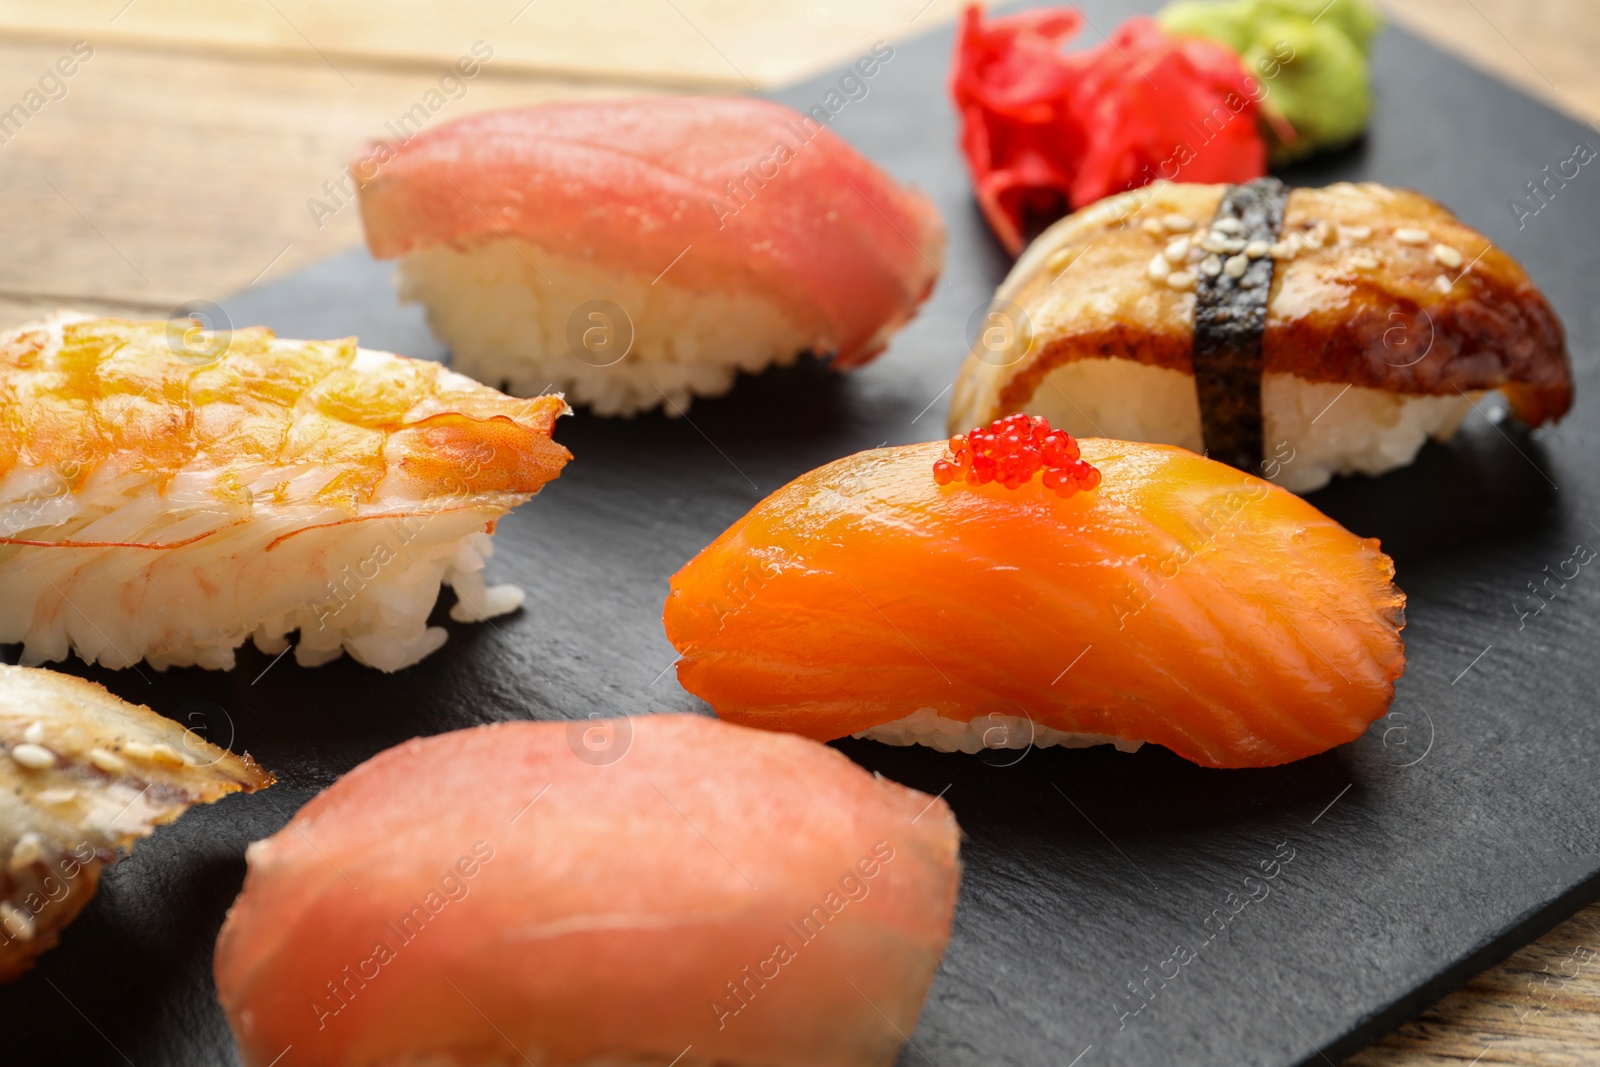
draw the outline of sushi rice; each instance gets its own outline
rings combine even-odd
[[[430,328],[451,350],[453,366],[462,373],[520,396],[553,389],[602,416],[631,415],[661,405],[671,417],[683,414],[694,397],[715,397],[731,389],[738,373],[791,364],[815,337],[760,294],[689,290],[645,274],[602,271],[592,265],[547,253],[528,240],[510,237],[462,246],[438,245],[404,256],[398,272],[400,298],[425,305]]]
[[[120,669],[144,660],[158,670],[180,665],[225,670],[235,666],[235,650],[249,638],[268,656],[282,653],[297,630],[294,657],[301,666],[319,666],[347,652],[360,663],[390,672],[410,665],[434,652],[447,640],[444,628],[426,626],[442,583],[457,591],[452,620],[476,622],[514,611],[524,595],[515,586],[488,587],[481,572],[492,547],[481,512],[464,511],[426,517],[407,544],[402,519],[385,525],[363,521],[304,530],[301,516],[253,520],[196,543],[165,552],[154,562],[143,549],[43,549],[26,555],[17,546],[0,546],[0,643],[22,643],[21,664],[32,666],[65,659],[74,651],[87,662]],[[119,527],[175,542],[231,520],[211,510],[163,515],[163,502],[141,479],[96,477],[77,496],[83,497],[70,520],[51,527],[50,536],[103,539]],[[0,508],[25,503],[27,478],[14,475],[0,482]],[[265,556],[266,548],[285,534],[294,534]],[[392,545],[392,557],[374,546]]]
[[[1063,731],[1037,724],[1030,717],[1005,715],[997,713],[975,715],[969,722],[942,716],[932,707],[924,707],[908,716],[855,733],[853,737],[898,746],[923,745],[945,753],[958,752],[972,754],[991,749],[1016,749],[1053,747],[1082,748],[1106,744],[1114,745],[1119,751],[1131,753],[1142,747],[1143,741],[1099,734]]]
[[[1410,464],[1427,440],[1449,441],[1484,390],[1448,395],[1401,394],[1367,387],[1308,381],[1292,374],[1268,373],[1262,379],[1265,456],[1262,473],[1282,487],[1301,494],[1322,488],[1336,475],[1359,473],[1375,475]],[[1076,436],[1097,436],[1175,445],[1203,453],[1201,418],[1194,380],[1191,374],[1125,359],[1090,358],[1071,361],[1050,371],[1025,408]]]

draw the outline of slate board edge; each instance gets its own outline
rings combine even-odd
[[[1474,978],[1497,965],[1600,899],[1600,873],[1542,904],[1530,909],[1521,920],[1484,942],[1432,979],[1391,1003],[1389,1007],[1359,1022],[1343,1037],[1298,1061],[1295,1067],[1317,1067],[1331,1060],[1336,1064],[1370,1046],[1469,983]]]

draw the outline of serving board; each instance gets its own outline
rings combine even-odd
[[[1600,575],[1581,567],[1548,602],[1532,599],[1528,584],[1571,567],[1576,545],[1600,547],[1600,467],[1585,450],[1600,443],[1592,395],[1600,315],[1590,270],[1600,233],[1600,173],[1590,166],[1517,214],[1510,201],[1597,135],[1394,29],[1376,47],[1377,117],[1363,145],[1284,175],[1299,184],[1366,178],[1419,188],[1442,200],[1526,265],[1565,319],[1577,370],[1579,407],[1559,430],[1530,433],[1475,412],[1450,446],[1429,445],[1413,466],[1378,479],[1345,479],[1312,499],[1359,534],[1381,537],[1409,597],[1408,666],[1392,712],[1358,742],[1276,770],[1205,771],[1159,749],[1022,750],[967,757],[846,740],[838,746],[866,767],[949,800],[963,826],[965,873],[954,936],[903,1065],[1282,1065],[1336,1062],[1594,898],[1600,888],[1600,728],[1594,709]],[[743,380],[728,398],[695,403],[687,419],[564,419],[557,433],[577,457],[557,483],[499,525],[491,576],[527,589],[528,607],[486,625],[454,625],[444,650],[397,676],[344,661],[311,670],[244,650],[233,672],[66,667],[257,758],[281,778],[272,790],[193,811],[108,872],[93,904],[31,975],[0,991],[8,1063],[212,1066],[239,1062],[209,977],[214,936],[243,878],[245,845],[280,828],[300,805],[355,764],[404,739],[506,718],[573,719],[596,713],[706,709],[677,686],[659,616],[669,574],[764,495],[812,466],[866,447],[942,437],[948,387],[965,350],[968,325],[1008,266],[973,207],[945,91],[949,30],[907,42],[833,119],[833,129],[937,201],[950,232],[949,260],[931,301],[877,363],[843,378],[813,362]],[[355,251],[224,302],[234,325],[265,323],[287,336],[359,335],[367,346],[439,358],[418,312],[395,305],[387,269]],[[779,94],[801,110],[823,102],[837,74]],[[1109,31],[1130,8],[1090,2],[1090,24]]]

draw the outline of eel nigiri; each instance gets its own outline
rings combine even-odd
[[[442,582],[456,591],[453,619],[473,622],[515,609],[523,597],[518,588],[485,586],[482,570],[495,521],[555,477],[570,455],[551,439],[552,424],[567,408],[558,395],[517,401],[432,363],[358,348],[355,341],[286,341],[261,328],[210,334],[178,323],[93,320],[68,315],[0,337],[0,570],[0,642],[24,644],[23,661],[31,665],[77,655],[107,667],[190,665],[227,669],[245,639],[274,656],[298,629],[295,657],[304,666],[320,664],[347,652],[365,664],[392,671],[415,662],[442,645],[446,631],[426,624]]]
[[[37,956],[57,943],[60,933],[92,898],[102,869],[139,840],[196,804],[213,802],[236,791],[253,792],[275,781],[247,755],[237,756],[147,708],[126,703],[94,683],[48,670],[0,665],[0,982],[10,981],[31,967]]]
[[[1299,493],[1318,489],[1336,474],[1378,474],[1410,463],[1426,440],[1452,437],[1473,404],[1497,390],[1530,428],[1560,419],[1572,404],[1572,373],[1561,321],[1518,263],[1443,207],[1420,194],[1370,183],[1287,189],[1273,178],[1236,186],[1160,183],[1101,201],[1056,223],[1030,246],[995,294],[990,325],[975,343],[953,387],[950,433],[1018,411],[1040,415],[1071,433],[1177,444],[1257,473]]]
[[[680,1067],[888,1067],[912,1028],[950,933],[959,876],[958,827],[945,802],[869,774],[835,751],[798,737],[744,729],[699,715],[653,715],[566,723],[507,722],[406,742],[357,767],[305,806],[285,829],[248,849],[249,874],[216,942],[217,991],[248,1067],[324,1067],[389,1064],[676,1065]]]
[[[524,396],[553,385],[599,414],[630,414],[664,405],[668,415],[681,414],[693,396],[716,396],[729,390],[737,373],[790,362],[803,351],[833,358],[834,368],[854,368],[875,356],[930,292],[942,260],[944,232],[931,200],[901,185],[811,116],[757,98],[667,97],[563,103],[474,115],[430,129],[400,144],[379,143],[354,165],[368,246],[377,259],[398,259],[401,296],[426,306],[430,324],[464,373]]]
[[[1261,479],[1176,447],[1097,439],[1078,442],[1039,418],[1017,415],[949,442],[874,449],[830,463],[780,488],[674,575],[663,617],[682,685],[728,720],[827,740],[850,735],[969,751],[988,746],[1154,742],[1211,767],[1268,766],[1308,756],[1357,737],[1387,709],[1403,665],[1403,596],[1392,583],[1393,565],[1374,540],[1356,537],[1300,498]]]

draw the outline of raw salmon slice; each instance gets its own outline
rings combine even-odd
[[[1357,537],[1295,495],[1257,478],[1176,447],[1087,438],[1081,457],[1101,471],[1099,487],[1064,499],[1035,478],[1011,490],[997,483],[937,485],[931,471],[946,446],[936,443],[870,450],[813,470],[770,496],[673,576],[664,616],[667,635],[680,652],[678,679],[728,720],[827,740],[854,734],[975,751],[986,745],[1154,742],[1207,767],[1270,766],[1309,756],[1358,737],[1389,705],[1403,665],[1403,595],[1392,583],[1393,565],[1374,540]]]

